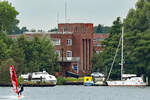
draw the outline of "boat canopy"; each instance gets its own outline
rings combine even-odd
[[[134,74],[123,74],[122,77],[125,78],[132,77],[136,77],[138,75]]]

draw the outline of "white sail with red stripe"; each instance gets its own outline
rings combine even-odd
[[[10,73],[11,80],[14,92],[17,93],[18,96],[19,87],[18,86],[18,81],[15,70],[12,64],[9,69]]]

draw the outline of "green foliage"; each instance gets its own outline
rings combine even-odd
[[[22,27],[20,31],[22,31],[20,33],[28,32],[29,30],[28,31],[27,27]]]
[[[63,85],[68,82],[83,82],[83,78],[77,78],[79,79],[75,78],[69,77],[66,78],[62,77],[58,77],[57,80],[57,85]]]
[[[55,55],[55,51],[53,46],[50,40],[51,39],[45,38],[47,37],[39,38],[38,36],[34,36],[34,38],[30,40],[29,40],[23,35],[17,39],[18,47],[21,48],[24,54],[24,64],[25,70],[24,70],[25,72],[42,71],[44,69],[48,71],[49,73],[53,73],[57,71],[58,71],[59,64],[58,63],[58,58],[56,54]]]
[[[18,81],[19,83],[23,83],[24,82],[24,78],[20,77],[19,76]]]
[[[17,10],[16,12],[16,9],[11,5],[12,4],[7,2],[9,1],[1,1],[0,4],[0,32],[5,32],[9,34],[20,34],[24,32],[28,31],[26,27],[22,27],[21,30],[18,26],[19,22],[20,21],[16,19],[16,16],[19,14]]]
[[[149,41],[150,35],[150,29],[149,31],[150,25],[150,2],[147,0],[139,0],[136,5],[136,9],[131,11],[129,12],[127,18],[125,20],[125,27],[127,31],[126,33],[126,37],[127,57],[127,66],[132,66],[132,70],[130,67],[129,69],[133,72],[139,75],[143,75],[148,76],[150,75],[149,65],[150,59],[149,60],[150,48],[150,39]],[[129,70],[127,69],[126,69],[127,71]]]
[[[28,29],[26,27],[22,27],[21,29],[16,25],[18,24],[14,24],[12,27],[12,29],[10,33],[11,34],[23,34],[24,32],[28,32]]]
[[[53,28],[55,29],[48,30],[48,32],[57,32],[59,30],[57,28]]]
[[[16,70],[17,76],[18,76],[23,73],[26,73],[36,71],[41,71],[44,69],[48,71],[50,73],[55,73],[59,68],[58,58],[56,54],[55,53],[53,45],[51,43],[50,39],[46,38],[47,37],[39,38],[38,36],[34,36],[34,38],[32,39],[28,39],[23,35],[20,36],[17,40],[13,40],[8,37],[6,33],[13,34],[19,34],[28,31],[26,27],[22,27],[21,29],[17,26],[19,22],[16,18],[16,17],[19,13],[16,11],[14,7],[6,1],[1,1],[0,4],[0,83],[7,83],[10,81],[9,72],[8,73],[10,64],[11,65],[14,65]]]
[[[110,27],[108,26],[104,26],[100,24],[99,25],[94,27],[94,33],[109,33],[110,29]]]
[[[58,78],[57,79],[57,85],[62,85],[66,82],[65,78],[61,77],[60,77]]]
[[[8,56],[7,52],[8,53],[7,49],[8,51],[7,46],[3,41],[4,40],[0,40],[0,59],[4,59],[8,57]]]
[[[103,44],[105,49],[104,51],[99,53],[99,54],[94,53],[92,60],[92,71],[98,71],[104,73],[105,73],[106,76],[110,68],[112,62],[115,55],[115,52],[118,45],[120,39],[120,35],[122,24],[120,20],[120,17],[118,17],[113,23],[113,25],[110,30],[110,34],[109,38],[105,39],[102,43]],[[111,78],[116,79],[120,78],[120,64],[119,66],[120,60],[120,52],[119,52],[115,63],[114,66],[111,76]]]
[[[149,0],[139,0],[136,5],[136,9],[130,9],[127,16],[124,20],[125,33],[124,34],[124,73],[134,73],[138,75],[139,76],[143,75],[148,76],[150,77],[150,53],[150,4]],[[99,57],[94,56],[95,62],[94,60],[95,64],[94,66],[96,66],[96,62],[97,63],[101,64],[102,67],[98,67],[101,69],[105,69],[105,72],[108,73],[108,69],[109,70],[114,57],[117,46],[118,45],[121,31],[122,24],[120,20],[120,17],[118,17],[116,21],[114,21],[110,31],[110,36],[109,38],[104,40],[103,43],[105,50],[99,54]],[[120,60],[120,48],[116,59],[114,65],[113,70],[111,76],[112,79],[115,79],[120,77],[120,64],[119,66]],[[100,59],[98,60],[95,59]]]
[[[50,40],[51,39],[49,39],[45,37],[39,38],[38,36],[34,36],[34,38],[32,39],[28,39],[23,35],[21,35],[18,39],[14,40],[10,39],[7,35],[8,34],[1,33],[0,36],[0,83],[4,83],[7,82],[7,84],[10,80],[9,73],[9,66],[14,64],[17,75],[18,76],[23,73],[26,73],[36,71],[43,71],[43,69],[44,69],[50,73],[52,74],[59,71],[59,67],[58,58],[56,54],[53,46]],[[7,77],[4,77],[5,76]]]
[[[115,34],[117,34],[121,33],[121,28],[122,24],[120,18],[121,17],[117,17],[117,18],[113,23],[113,25],[110,30],[110,35]]]
[[[71,77],[67,77],[63,79],[67,82],[83,82],[83,78],[75,78]]]
[[[7,2],[9,1],[4,1],[0,2],[0,32],[6,31],[4,32],[10,33],[12,30],[12,26],[16,25],[16,23],[17,25],[19,21],[16,19],[16,16],[19,14],[14,7],[11,7],[13,6],[9,3]]]
[[[9,69],[9,67],[10,65],[16,63],[12,60],[14,59],[8,58],[10,59],[6,59],[4,60],[0,59],[0,84],[3,84],[10,83]]]
[[[92,72],[100,72],[104,71],[102,65],[101,61],[102,63],[102,59],[101,56],[102,55],[98,54],[94,51],[94,54],[91,61],[92,63]]]

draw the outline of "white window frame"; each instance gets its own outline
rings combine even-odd
[[[56,54],[60,57],[60,50],[56,50]]]
[[[53,44],[56,45],[61,45],[60,39],[58,38],[53,38],[51,39]]]
[[[72,51],[69,51],[69,49],[66,53],[66,57],[72,57]]]
[[[67,45],[70,46],[72,45],[72,39],[67,39]]]

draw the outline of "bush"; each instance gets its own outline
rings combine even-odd
[[[66,82],[65,78],[61,77],[60,77],[58,78],[57,79],[57,85],[62,85]]]

